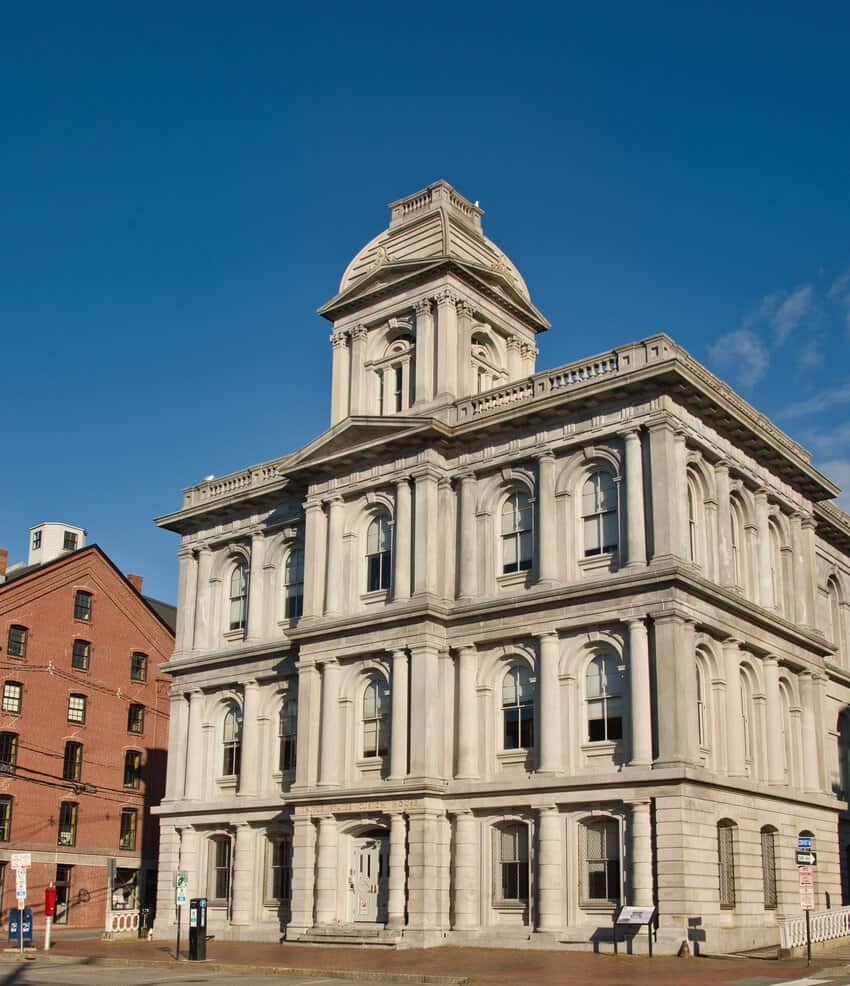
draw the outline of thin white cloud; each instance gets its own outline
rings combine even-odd
[[[769,364],[769,355],[766,347],[756,334],[747,329],[740,329],[722,335],[709,348],[709,354],[712,360],[720,366],[729,368],[735,377],[745,386],[752,386],[764,375]]]
[[[828,290],[827,295],[828,299],[847,299],[850,295],[850,267],[845,271],[836,277]]]
[[[810,285],[802,285],[782,300],[771,317],[770,324],[774,332],[777,343],[781,346],[812,310],[814,302],[814,288]]]
[[[831,408],[836,405],[850,402],[850,381],[838,387],[822,391],[815,396],[806,400],[790,404],[781,411],[778,416],[783,419],[801,417],[817,413]]]
[[[798,356],[799,363],[803,368],[810,369],[818,367],[822,365],[824,361],[824,354],[818,341],[812,340],[805,344],[801,350]]]

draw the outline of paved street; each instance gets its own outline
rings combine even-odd
[[[0,968],[0,986],[101,986],[115,986],[116,980],[123,986],[169,986],[173,984],[192,984],[196,986],[223,986],[234,981],[234,974],[208,972],[196,966],[175,970],[164,970],[148,968],[130,969],[101,968],[85,965],[62,965],[27,963],[8,966],[4,963]],[[238,975],[239,986],[298,986],[354,986],[355,980],[296,976]],[[372,980],[373,986],[389,986],[389,980]]]

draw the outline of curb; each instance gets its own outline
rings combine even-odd
[[[203,961],[190,963],[182,959],[178,967],[232,974],[237,979],[240,975],[271,976],[296,976],[332,979],[345,979],[363,982],[385,982],[401,984],[421,984],[425,986],[472,986],[472,980],[465,976],[449,976],[428,974],[383,972],[378,970],[335,970],[282,966],[248,965]],[[59,965],[84,965],[110,968],[142,968],[175,969],[179,964],[174,961],[129,958],[72,956],[59,954],[49,955],[39,953],[38,957],[32,956],[28,961],[29,967],[35,962],[47,962]],[[0,959],[3,964],[20,961],[10,957]]]

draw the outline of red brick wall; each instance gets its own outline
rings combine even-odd
[[[55,876],[57,863],[73,865],[69,924],[80,926],[101,926],[105,916],[107,859],[114,858],[117,866],[156,865],[157,827],[148,810],[163,797],[168,733],[168,678],[158,667],[173,651],[173,637],[94,545],[0,587],[0,683],[13,679],[24,684],[21,715],[0,711],[0,730],[18,733],[17,767],[14,776],[0,774],[0,793],[14,798],[10,842],[0,842],[0,860],[7,859],[11,851],[31,850],[34,856],[29,898],[37,924],[42,923],[44,885]],[[57,846],[59,807],[62,800],[78,803],[77,839],[74,848]],[[84,744],[79,788],[62,779],[64,747],[68,739]],[[120,818],[123,807],[138,808],[136,851],[118,850]],[[142,753],[142,781],[139,791],[123,788],[124,752],[130,748]],[[13,623],[28,627],[27,653],[23,660],[7,654],[8,628]],[[94,594],[91,623],[74,619],[74,599],[77,588]],[[67,722],[68,697],[72,692],[87,696],[86,724]],[[89,671],[71,668],[72,647],[76,638],[91,641]],[[127,733],[128,706],[132,701],[145,706],[144,732],[140,735]],[[131,681],[130,662],[134,650],[148,655],[147,682]],[[2,903],[4,911],[15,904],[13,872],[6,867]]]

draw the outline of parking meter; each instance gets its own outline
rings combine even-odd
[[[189,960],[202,961],[206,959],[207,898],[194,898],[189,900]]]

